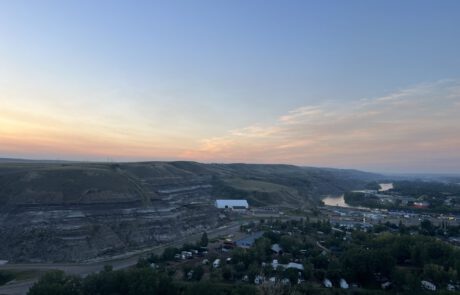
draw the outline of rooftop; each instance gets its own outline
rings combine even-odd
[[[216,200],[216,205],[218,208],[233,207],[249,207],[247,200],[243,199],[220,199]]]

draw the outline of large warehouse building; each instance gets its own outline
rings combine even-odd
[[[227,199],[218,199],[220,200],[216,200],[215,204],[218,209],[222,209],[241,210],[245,210],[249,208],[249,206],[247,200],[239,199],[241,200]]]

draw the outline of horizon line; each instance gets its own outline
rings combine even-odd
[[[281,165],[308,168],[330,169],[345,170],[352,170],[389,176],[393,175],[396,176],[412,176],[421,175],[429,176],[427,175],[438,176],[460,176],[460,172],[429,172],[425,171],[421,172],[407,171],[401,171],[397,172],[391,171],[384,171],[372,170],[357,168],[351,168],[324,166],[315,166],[299,164],[281,163],[268,163],[246,162],[231,162],[201,161],[186,159],[175,159],[129,160],[117,160],[108,158],[107,160],[79,160],[61,159],[39,158],[29,158],[1,156],[0,159],[0,165],[8,162],[11,163],[17,163],[24,162],[25,165],[28,162],[40,162],[52,164],[53,163],[67,163],[72,164],[83,163],[106,164],[113,164],[122,163],[126,164],[133,163],[138,163],[161,162],[165,163],[180,162],[185,162],[205,164],[210,164],[233,165],[237,164],[252,165]]]

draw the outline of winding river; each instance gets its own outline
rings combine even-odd
[[[355,206],[351,206],[346,203],[344,199],[344,195],[343,194],[339,196],[329,196],[322,199],[323,203],[328,206],[335,206],[347,208],[351,208],[368,209],[367,207]],[[382,192],[387,191],[393,188],[393,183],[381,183],[380,186],[379,192]]]

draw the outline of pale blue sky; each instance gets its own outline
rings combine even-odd
[[[217,153],[209,159],[195,152],[214,139],[251,126],[274,126],[279,118],[301,107],[335,104],[353,104],[363,99],[376,99],[407,89],[418,88],[421,84],[460,79],[460,1],[177,1],[0,1],[0,106],[9,110],[9,130],[3,130],[3,142],[12,141],[12,133],[34,134],[41,140],[52,131],[29,128],[44,118],[53,117],[54,122],[64,122],[61,133],[71,134],[76,129],[83,133],[76,141],[83,142],[95,136],[95,130],[111,134],[115,146],[128,137],[139,145],[126,148],[126,154],[111,153],[107,146],[97,153],[66,148],[60,143],[47,143],[37,149],[27,143],[10,145],[8,149],[0,149],[0,156],[55,157],[98,159],[108,156],[123,159],[171,159],[192,157],[212,161],[251,161],[252,157],[232,152],[232,157]],[[294,161],[284,156],[271,159],[283,162],[335,166],[331,162],[298,157]],[[381,164],[349,160],[337,165],[379,170]],[[260,150],[271,149],[274,145],[266,141]],[[145,153],[150,145],[158,148],[158,152]],[[394,170],[417,170],[411,166]],[[39,118],[29,123],[31,113]],[[446,125],[446,134],[452,130]],[[437,101],[434,93],[431,102]],[[258,159],[254,162],[270,162]]]

